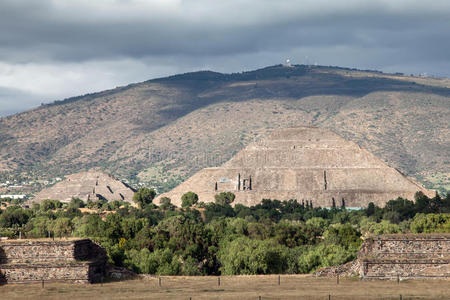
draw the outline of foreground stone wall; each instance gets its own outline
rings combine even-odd
[[[444,258],[450,256],[450,234],[443,234],[439,235],[385,235],[378,237],[367,239],[362,246],[358,255],[365,257],[369,257],[382,259],[395,258],[405,258],[410,259],[414,258],[418,259],[423,258]]]
[[[93,282],[97,282],[102,280],[105,270],[106,260],[106,253],[104,249],[87,239],[80,240],[61,241],[41,240],[21,240],[5,241],[0,243],[0,272],[7,282],[30,282],[43,280],[48,281]]]
[[[101,266],[98,264],[86,262],[72,263],[48,264],[39,264],[21,265],[17,264],[11,265],[5,265],[0,268],[7,278],[7,282],[14,283],[22,283],[40,281],[65,281],[79,283],[97,282],[101,280]]]
[[[362,271],[364,279],[391,278],[413,278],[435,278],[450,277],[450,265],[448,259],[426,259],[406,260],[408,261],[391,259],[389,260],[370,260],[362,262]]]
[[[42,262],[65,261],[87,260],[91,258],[97,258],[102,255],[102,250],[88,239],[81,239],[83,240],[62,241],[40,240],[28,240],[24,241],[18,240],[13,240],[0,243],[0,263],[33,263]]]
[[[368,239],[363,243],[358,256],[360,263],[360,278],[367,279],[412,278],[450,278],[450,234],[434,234],[432,235],[384,235],[377,237]]]

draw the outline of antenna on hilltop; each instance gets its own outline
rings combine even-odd
[[[291,64],[290,59],[286,59],[285,66],[287,67],[291,67]]]

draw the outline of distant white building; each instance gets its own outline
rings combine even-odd
[[[0,195],[0,199],[4,199],[8,198],[13,199],[22,199],[26,198],[26,195]]]
[[[291,59],[286,59],[284,66],[287,67],[291,67],[292,66],[290,60]]]

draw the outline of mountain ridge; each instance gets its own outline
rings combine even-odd
[[[333,66],[321,66],[299,65],[293,65],[289,68],[281,64],[261,68],[254,70],[230,73],[223,73],[210,70],[201,70],[159,77],[118,87],[96,92],[89,93],[82,95],[70,97],[60,100],[56,100],[48,103],[44,103],[39,107],[33,108],[32,110],[44,107],[65,104],[86,98],[105,96],[129,89],[140,84],[156,82],[166,82],[172,80],[182,80],[195,78],[197,79],[205,80],[209,78],[230,80],[232,76],[237,76],[239,80],[251,80],[248,75],[254,74],[263,71],[277,68],[281,68],[285,71],[295,70],[299,68],[307,69],[310,68],[320,69],[321,68],[326,69],[346,71],[360,72],[376,74],[380,74],[388,76],[397,76],[417,78],[418,77],[408,76],[401,73],[386,73],[375,70],[363,70],[352,68]],[[288,75],[300,75],[300,74],[293,72]],[[209,74],[215,76],[200,76],[204,74]],[[436,80],[449,78],[432,78]],[[285,74],[279,74],[279,76],[287,76]],[[17,115],[28,111],[16,113]],[[450,87],[450,81],[448,87]]]
[[[310,125],[333,128],[344,137],[366,147],[394,167],[428,185],[448,185],[450,138],[448,126],[450,84],[448,79],[420,78],[331,67],[299,66],[288,67],[277,65],[249,72],[226,74],[208,71],[181,74],[132,84],[114,89],[58,101],[32,110],[0,119],[0,168],[4,176],[21,173],[25,176],[58,176],[98,167],[120,177],[135,181],[139,180],[166,190],[203,167],[219,165],[257,137],[275,128]],[[438,184],[428,181],[428,176],[437,176]]]

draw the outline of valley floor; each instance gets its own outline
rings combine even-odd
[[[31,284],[11,284],[0,286],[0,299],[134,299],[237,299],[259,299],[263,300],[268,299],[382,299],[450,299],[450,280],[406,280],[399,283],[395,281],[360,281],[355,278],[341,278],[338,285],[336,278],[315,278],[308,275],[281,275],[278,285],[278,275],[260,275],[258,276],[226,276],[220,277],[220,287],[218,283],[218,277],[209,276],[205,277],[169,276],[161,277],[161,287],[157,277],[151,277],[146,279],[88,285],[82,284],[46,283],[43,289],[41,283]]]

